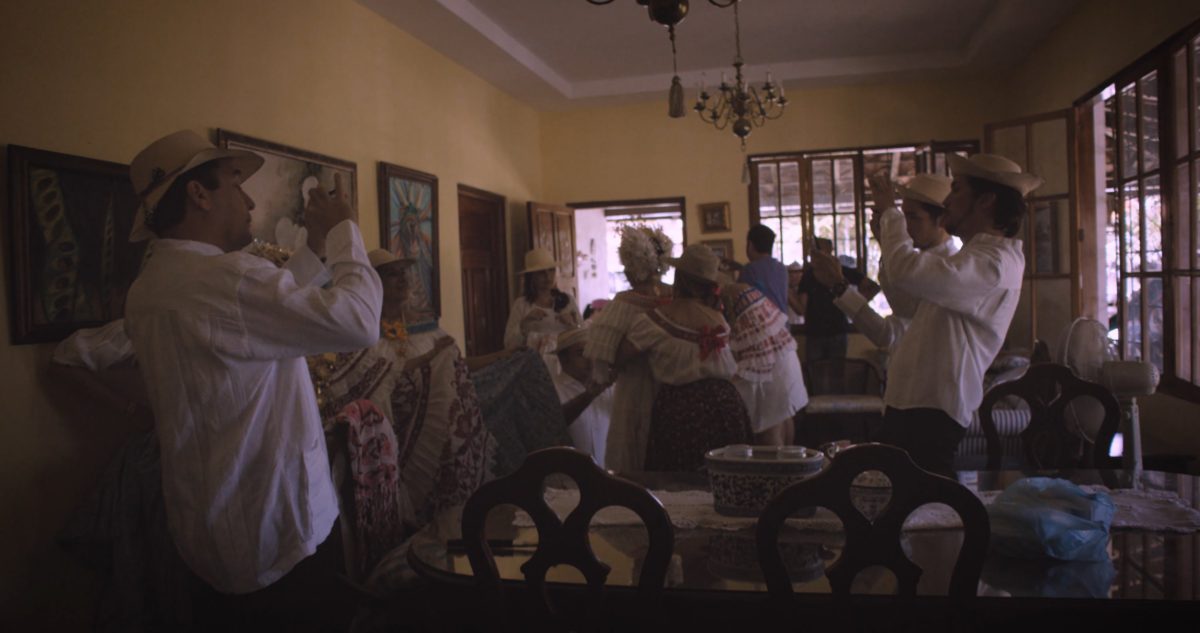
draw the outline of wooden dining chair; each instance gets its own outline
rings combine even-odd
[[[1111,391],[1101,385],[1081,379],[1067,366],[1048,362],[1031,365],[1021,378],[994,386],[984,395],[979,411],[979,420],[986,439],[989,470],[1001,469],[1003,460],[1003,443],[997,429],[994,412],[999,401],[1012,395],[1026,402],[1029,408],[1029,422],[1020,435],[1022,450],[1027,466],[1038,469],[1053,468],[1099,468],[1111,462],[1108,451],[1120,422],[1120,405]],[[1104,416],[1095,438],[1090,438],[1078,429],[1078,424],[1068,423],[1068,406],[1082,398],[1091,398],[1100,403]]]
[[[647,527],[649,547],[641,567],[636,598],[640,610],[649,611],[662,591],[674,546],[674,533],[669,517],[660,502],[644,487],[610,474],[596,465],[590,456],[570,448],[554,447],[532,452],[515,472],[481,486],[467,501],[462,514],[462,538],[476,582],[484,592],[489,609],[514,630],[594,630],[602,626],[606,602],[604,587],[611,568],[594,556],[589,540],[589,525],[594,515],[605,506],[622,506],[636,513]],[[506,617],[502,583],[491,550],[483,531],[489,510],[503,504],[515,505],[529,514],[537,528],[538,544],[533,556],[521,567],[529,597],[528,622],[518,625]],[[578,569],[587,581],[582,614],[563,613],[556,607],[547,591],[546,572],[555,565],[569,565]],[[580,492],[579,504],[561,521],[544,499],[545,479],[552,474],[563,474],[574,480]]]
[[[901,532],[904,521],[916,508],[929,503],[944,503],[957,512],[964,526],[964,540],[951,576],[949,594],[953,597],[974,596],[990,539],[990,522],[982,502],[970,491],[954,480],[925,471],[918,467],[904,450],[883,444],[862,444],[840,451],[820,474],[787,487],[768,504],[759,518],[756,534],[759,562],[772,599],[785,602],[792,594],[792,585],[778,548],[780,529],[789,516],[804,508],[825,507],[839,516],[845,532],[845,542],[841,557],[825,571],[835,595],[848,596],[853,580],[864,569],[875,566],[886,567],[896,576],[899,596],[915,596],[922,570],[904,554],[901,544]],[[856,476],[867,471],[881,471],[892,483],[890,499],[873,520],[867,518],[852,502],[851,486]]]

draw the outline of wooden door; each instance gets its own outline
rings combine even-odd
[[[462,283],[466,349],[467,356],[477,356],[497,351],[503,348],[504,329],[508,311],[508,299],[505,212],[505,199],[501,196],[459,184],[458,195],[460,247],[462,259]]]
[[[577,283],[575,273],[576,255],[574,217],[573,209],[566,206],[531,201],[527,203],[529,220],[531,248],[543,248],[551,252],[558,263],[557,278],[558,289],[569,294],[578,300]]]
[[[1071,109],[1052,112],[985,126],[985,152],[1002,155],[1016,162],[1025,170],[1043,177],[1046,183],[1028,196],[1028,212],[1018,236],[1024,242],[1025,270],[1020,302],[1009,330],[1006,347],[1031,348],[1034,340],[1042,340],[1053,347],[1064,330],[1080,312],[1079,247],[1075,184],[1070,175],[1073,171],[1074,128]]]

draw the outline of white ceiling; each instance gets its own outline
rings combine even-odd
[[[1079,0],[743,0],[740,4],[742,47],[748,79],[760,81],[768,70],[791,87],[929,76],[945,77],[970,72],[997,70],[1019,63],[1078,4]],[[520,100],[545,111],[632,101],[665,95],[672,73],[667,29],[650,21],[645,9],[632,0],[617,0],[598,7],[585,0],[357,0],[407,32]],[[704,0],[691,0],[689,16],[677,26],[678,67],[690,100],[702,75],[710,85],[731,69],[734,52],[734,9],[721,9]]]

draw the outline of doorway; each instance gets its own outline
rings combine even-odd
[[[460,252],[462,259],[462,283],[466,356],[478,356],[501,350],[503,346],[503,336],[508,307],[507,262],[506,247],[505,198],[499,195],[460,184],[458,190]]]
[[[579,305],[583,311],[597,299],[610,299],[620,292],[630,288],[618,255],[621,226],[642,224],[659,227],[675,243],[671,254],[674,258],[680,255],[685,245],[685,198],[679,198],[571,203],[574,210],[575,234],[578,253],[576,272]],[[673,267],[664,277],[664,283],[673,283]]]

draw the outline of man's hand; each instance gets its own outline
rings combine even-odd
[[[894,187],[887,173],[883,171],[879,171],[870,178],[869,181],[875,214],[879,214],[888,208],[895,206],[895,199],[896,197]]]
[[[834,256],[818,252],[812,254],[811,264],[811,268],[814,275],[818,282],[827,287],[832,287],[838,284],[845,282],[841,264]]]
[[[350,206],[348,188],[340,173],[334,173],[334,191],[328,194],[319,187],[313,188],[310,192],[308,205],[305,211],[305,221],[309,249],[318,255],[323,255],[326,236],[331,229],[345,220],[357,221],[357,212]]]

